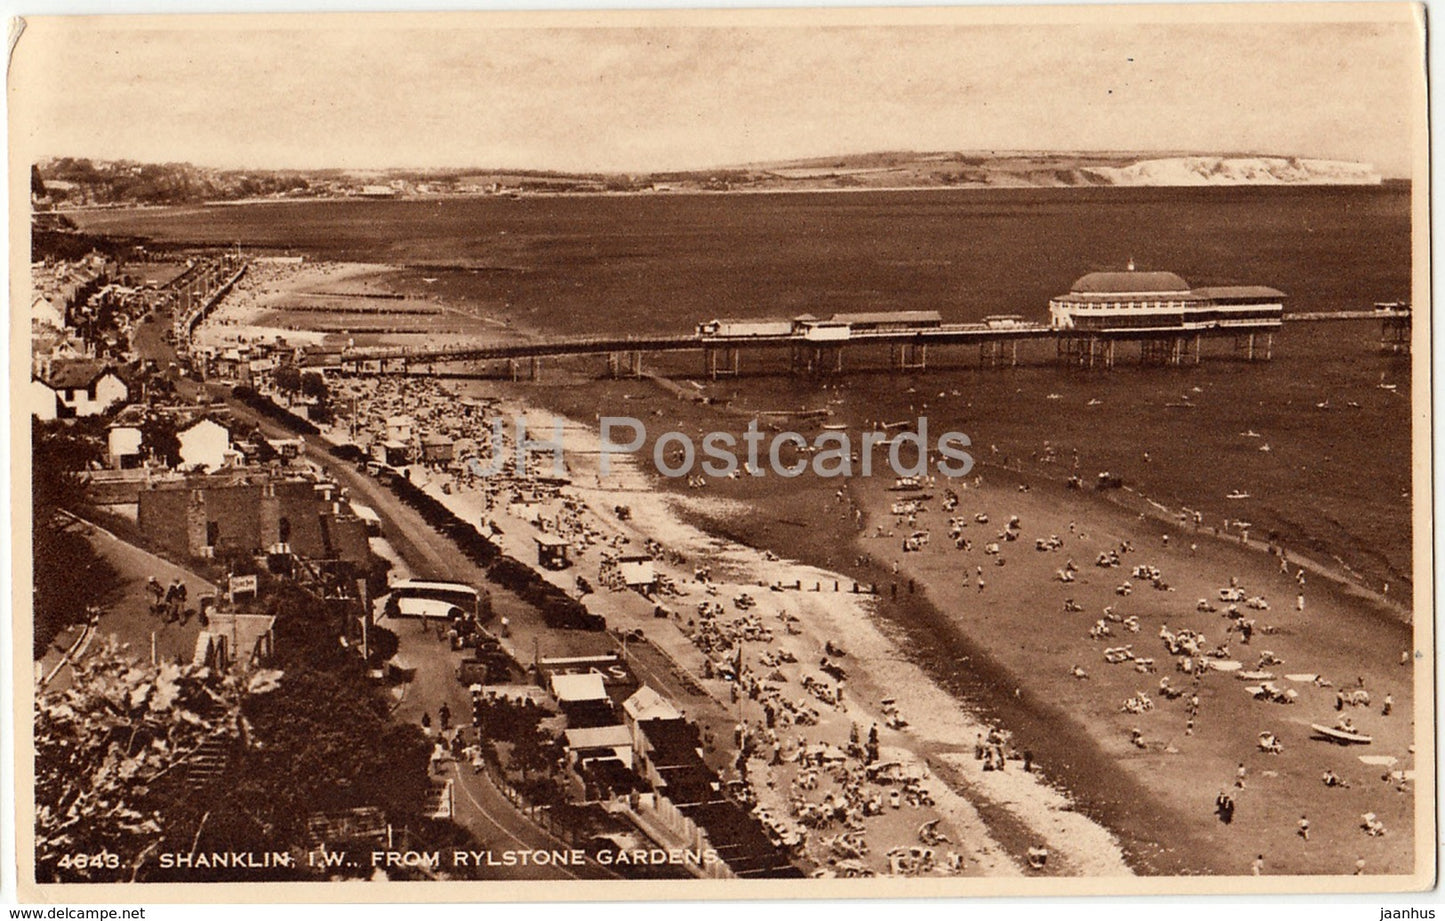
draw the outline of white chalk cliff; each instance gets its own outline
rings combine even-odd
[[[1192,186],[1225,185],[1378,185],[1383,178],[1371,165],[1350,161],[1273,157],[1252,157],[1188,156],[1144,160],[1123,167],[1083,167],[1081,171],[1115,186]]]

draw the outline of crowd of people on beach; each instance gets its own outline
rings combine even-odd
[[[696,609],[688,614],[684,603],[658,608],[700,655],[703,680],[727,682],[731,702],[758,715],[738,722],[747,753],[737,761],[741,774],[762,769],[762,787],[781,782],[787,791],[777,812],[813,830],[842,829],[824,851],[837,848],[834,858],[856,848],[857,822],[869,819],[878,793],[856,774],[838,768],[827,744],[846,752],[841,743],[808,742],[801,731],[829,731],[851,713],[841,656],[787,657],[785,640],[799,632],[783,591],[765,610],[745,591],[730,599],[705,565],[690,562],[674,549],[648,537],[643,554],[663,563],[688,566],[692,579],[662,583]],[[409,417],[412,442],[420,447],[422,433],[445,435],[453,447],[450,458],[432,461],[419,452],[416,465],[425,483],[446,495],[477,496],[494,514],[522,517],[538,531],[564,538],[576,561],[598,552],[616,553],[644,539],[628,532],[620,508],[605,516],[574,490],[546,483],[540,464],[517,469],[511,441],[501,441],[500,476],[478,476],[469,459],[488,465],[496,448],[490,422],[500,408],[481,401],[462,401],[436,381],[383,378],[343,382],[338,406],[354,395],[355,415],[339,419],[359,444],[393,437],[397,417]],[[1264,670],[1281,663],[1267,650],[1241,663],[1238,650],[1275,631],[1270,606],[1262,592],[1248,591],[1233,577],[1217,598],[1180,606],[1180,614],[1219,614],[1223,637],[1211,642],[1197,618],[1187,627],[1160,623],[1159,643],[1176,677],[1162,676],[1156,688],[1134,690],[1118,708],[1141,721],[1128,735],[1131,747],[1152,753],[1170,748],[1156,722],[1158,712],[1177,713],[1183,737],[1195,735],[1204,716],[1204,702],[1223,692],[1232,674],[1256,674],[1264,698],[1286,703],[1299,695]],[[1071,556],[1089,537],[1074,521],[1067,530],[1030,537],[1022,515],[998,515],[1003,526],[990,525],[989,511],[970,501],[969,488],[982,487],[982,476],[949,483],[939,510],[930,499],[940,484],[921,480],[917,493],[892,500],[892,531],[880,523],[873,529],[905,554],[959,554],[971,563],[958,566],[972,594],[985,595],[989,584],[984,566],[996,568],[1018,561],[1015,546],[1064,559],[1055,574],[1064,583],[1076,582],[1080,570]],[[1141,633],[1140,616],[1126,610],[1136,591],[1153,589],[1165,597],[1174,590],[1163,560],[1145,558],[1127,538],[1088,555],[1100,570],[1123,569],[1130,577],[1113,586],[1114,601],[1085,621],[1106,665],[1148,675],[1159,667],[1141,644],[1108,639]],[[1036,768],[1032,753],[1014,750],[990,736],[977,748],[980,771],[1005,771],[1012,760],[1031,772]],[[1246,789],[1242,777],[1238,785],[1222,791],[1214,807],[1221,822],[1231,825]],[[1276,732],[1260,732],[1259,752],[1288,758]],[[1294,613],[1303,611],[1304,570],[1286,565],[1297,596]],[[1077,594],[1064,600],[1064,613],[1090,615]],[[897,597],[902,574],[896,561],[889,597]],[[1069,669],[1075,680],[1090,678],[1081,662]],[[947,543],[928,540],[935,528],[949,535]],[[907,726],[894,709],[888,728]],[[825,792],[809,788],[831,777]],[[1393,699],[1383,703],[1381,716],[1388,716]],[[862,527],[862,509],[855,509],[854,522]],[[805,847],[824,847],[816,838]]]
[[[1191,610],[1180,605],[1179,613],[1218,615],[1222,622],[1222,639],[1212,642],[1198,618],[1190,618],[1191,627],[1173,626],[1166,614],[1157,631],[1162,648],[1185,683],[1179,684],[1166,675],[1158,680],[1156,697],[1140,688],[1117,706],[1120,713],[1153,721],[1161,703],[1176,702],[1167,711],[1179,713],[1183,738],[1195,735],[1204,716],[1204,702],[1229,693],[1246,693],[1261,701],[1292,706],[1313,688],[1334,688],[1331,682],[1306,668],[1284,677],[1299,688],[1283,683],[1272,669],[1285,663],[1273,650],[1240,655],[1260,638],[1280,632],[1264,592],[1248,590],[1237,576],[1231,576],[1214,599],[1200,598]],[[1097,551],[1094,564],[1101,570],[1128,568],[1131,578],[1114,586],[1115,603],[1105,605],[1087,631],[1088,639],[1099,645],[1101,658],[1109,667],[1127,667],[1138,673],[1156,672],[1155,658],[1111,638],[1140,632],[1140,616],[1120,611],[1141,584],[1163,593],[1175,591],[1159,561],[1134,562],[1139,553],[1129,539]],[[943,514],[951,541],[936,552],[974,552],[968,529],[988,525],[990,510],[970,507],[950,487],[938,512],[930,510],[930,496],[903,495],[891,501],[893,531],[877,525],[875,537],[906,533],[904,552],[925,553],[933,514]],[[985,557],[1000,567],[1014,557],[1011,549],[1026,531],[1019,515],[1008,515],[1008,526],[980,536]],[[1239,763],[1231,786],[1221,789],[1213,804],[1219,822],[1231,826],[1247,789],[1247,765]],[[1291,562],[1282,548],[1271,547],[1295,597],[1294,616],[1305,612],[1306,569]],[[1137,750],[1166,753],[1176,751],[1167,729],[1148,733],[1143,722],[1128,729],[1130,745]],[[1355,687],[1333,691],[1336,711],[1371,706],[1371,696],[1360,677]],[[1037,553],[1069,552],[1069,541],[1082,541],[1083,535],[1071,521],[1068,541],[1050,533],[1035,538],[1032,545]],[[1254,746],[1260,754],[1288,757],[1277,730],[1259,730]],[[1006,762],[981,737],[975,751],[987,768],[1001,769]],[[1358,825],[1362,833],[1372,838],[1387,834],[1377,814],[1369,812]],[[1070,558],[1053,575],[1057,582],[1075,584],[1079,567]],[[1409,790],[1406,771],[1386,771],[1381,778],[1401,793]],[[960,565],[967,582],[971,569],[981,593],[985,584],[982,564]],[[1074,596],[1063,599],[1064,614],[1086,614],[1089,609]],[[1067,670],[1075,681],[1088,681],[1091,673],[1077,661]],[[1325,785],[1333,790],[1350,784],[1332,770],[1325,773]],[[1395,706],[1390,694],[1375,708],[1379,718],[1389,718]],[[1360,733],[1347,716],[1332,727],[1346,733]],[[1304,817],[1296,831],[1301,840],[1310,840],[1310,824]],[[1183,519],[1183,527],[1203,527],[1197,512]],[[1158,540],[1161,552],[1169,549],[1168,533]],[[1191,555],[1199,551],[1196,542],[1188,547]],[[919,493],[935,484],[919,483]],[[1240,690],[1228,687],[1239,678]]]

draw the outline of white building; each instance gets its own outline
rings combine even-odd
[[[124,469],[137,466],[142,452],[142,431],[139,425],[128,423],[119,423],[111,426],[108,431],[107,452],[110,464],[114,469]]]
[[[42,383],[55,393],[58,415],[65,417],[88,417],[98,415],[126,402],[129,396],[128,386],[114,371],[95,361],[57,361],[51,364],[48,375]]]
[[[177,432],[180,459],[182,467],[198,467],[210,472],[225,466],[234,455],[232,450],[229,430],[212,419],[204,418]]]
[[[33,417],[42,421],[52,421],[58,418],[58,412],[59,406],[56,392],[43,381],[36,379],[31,379],[29,403]]]
[[[65,327],[64,309],[55,301],[42,295],[37,295],[32,302],[31,315],[32,327],[47,327],[59,330]]]

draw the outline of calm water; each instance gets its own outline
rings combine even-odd
[[[1009,312],[1043,320],[1048,299],[1087,271],[1120,268],[1132,257],[1140,269],[1172,269],[1194,284],[1268,284],[1288,293],[1287,310],[1337,310],[1408,298],[1410,274],[1409,190],[1396,188],[1113,189],[467,200],[435,202],[304,202],[83,216],[85,229],[137,233],[170,242],[275,247],[327,258],[387,262],[414,267],[396,285],[511,316],[521,323],[555,331],[684,329],[715,316],[770,316],[866,309],[938,309],[951,321]],[[1030,456],[1048,440],[1067,458],[1078,448],[1083,472],[1114,469],[1162,501],[1199,508],[1214,520],[1244,517],[1323,557],[1335,556],[1402,598],[1410,573],[1408,360],[1379,355],[1370,323],[1290,326],[1279,338],[1273,364],[1218,361],[1195,368],[1070,372],[1047,366],[985,372],[965,368],[908,379],[916,393],[884,374],[845,378],[849,410],[866,419],[920,410],[1016,457]],[[787,401],[817,406],[834,394],[789,379],[757,378],[735,384],[739,399],[769,409]],[[1256,497],[1240,503],[1223,499],[1234,488]],[[1172,408],[1188,392],[1199,409]],[[1400,394],[1377,388],[1382,380],[1400,385]]]

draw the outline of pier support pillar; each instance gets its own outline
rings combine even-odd
[[[727,347],[719,349],[705,349],[705,372],[712,380],[726,375],[737,376],[740,369],[740,349],[735,347]]]
[[[1393,354],[1409,354],[1411,350],[1411,332],[1412,324],[1410,312],[1405,308],[1403,313],[1397,309],[1393,311],[1396,315],[1383,318],[1381,322],[1380,344],[1381,350]]]
[[[900,370],[922,370],[927,368],[927,343],[902,343],[892,347],[894,367]]]

